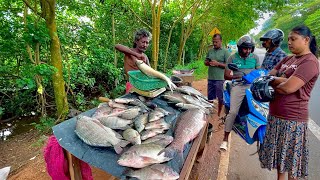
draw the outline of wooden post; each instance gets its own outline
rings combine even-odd
[[[69,169],[70,179],[73,180],[82,180],[82,176],[80,166],[80,160],[71,154],[70,152],[66,151],[68,163]]]

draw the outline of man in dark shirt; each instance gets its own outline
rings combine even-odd
[[[272,29],[265,33],[260,39],[261,42],[262,40],[262,46],[266,48],[267,52],[266,53],[261,67],[265,69],[270,71],[271,70],[285,57],[287,56],[285,52],[280,48],[280,45],[284,38],[284,33],[279,29]]]

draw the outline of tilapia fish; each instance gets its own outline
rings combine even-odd
[[[114,102],[116,101],[110,101],[109,100],[108,105],[113,108],[118,108],[125,109],[128,107],[126,105],[119,103]]]
[[[164,149],[164,147],[158,144],[150,143],[146,144],[143,144],[135,145],[131,147],[121,155],[118,161],[117,161],[119,165],[124,166],[136,168],[142,168],[152,164],[155,164],[165,162],[170,160],[172,158],[165,157],[164,154],[165,153],[159,154],[160,151]]]
[[[143,131],[145,127],[145,126],[148,122],[148,114],[142,114],[138,116],[134,121],[135,128],[139,133]]]
[[[134,145],[135,144],[141,144],[141,138],[139,133],[135,130],[131,128],[127,129],[122,133],[124,134],[122,134],[124,139],[130,142]]]
[[[141,140],[145,140],[149,138],[153,137],[164,132],[164,129],[149,129],[151,130],[146,130],[141,132]]]
[[[137,117],[140,113],[141,108],[139,107],[134,107],[129,109],[128,109],[120,113],[118,116],[124,119],[128,119],[131,120]]]
[[[205,96],[200,92],[192,87],[188,86],[181,86],[177,88],[174,90],[180,92],[190,95],[198,96],[206,100],[208,100],[206,96]]]
[[[110,107],[105,103],[101,103],[96,110],[92,116],[92,118],[98,119],[98,118],[107,116],[112,112],[112,108]],[[101,105],[102,104],[104,105]]]
[[[173,137],[169,135],[163,134],[159,134],[146,140],[142,142],[142,144],[153,143],[158,144],[164,147],[165,147],[170,144],[173,140]]]
[[[185,110],[192,109],[198,109],[202,110],[207,114],[211,113],[210,112],[209,110],[203,107],[193,104],[186,104],[182,103],[178,103],[176,104],[175,105],[175,106]]]
[[[124,130],[130,128],[130,126],[128,126],[134,122],[131,120],[123,119],[119,117],[113,116],[109,116],[111,117],[102,117],[98,119],[102,124],[112,129],[117,129]]]
[[[206,123],[205,118],[205,113],[202,111],[198,109],[191,109],[182,113],[178,118],[176,127],[174,133],[174,139],[173,141],[164,151],[167,157],[173,157],[178,152],[181,156],[184,149],[185,144],[186,144],[194,139],[199,133]]]
[[[122,152],[122,147],[125,147],[130,142],[123,140],[122,136],[111,129],[102,125],[98,120],[89,117],[83,116],[82,116],[78,118],[76,123],[75,132],[79,138],[85,142],[87,144],[92,146],[103,147],[108,147],[113,146],[115,150],[118,154]]]
[[[145,129],[149,130],[150,129],[161,129],[166,130],[170,129],[170,124],[166,122],[162,117],[161,119],[151,122],[150,121],[147,125],[146,123]]]
[[[165,116],[165,115],[162,111],[158,110],[153,110],[153,111],[149,113],[149,120],[148,121],[150,122],[158,120]]]
[[[126,176],[133,177],[143,180],[174,180],[179,178],[179,174],[176,172],[170,167],[166,165],[162,164],[155,164],[138,170],[129,170],[126,174]]]

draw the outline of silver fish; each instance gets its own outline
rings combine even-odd
[[[134,107],[129,109],[128,109],[123,112],[119,114],[119,118],[120,117],[124,119],[128,119],[131,120],[137,117],[140,113],[141,108],[139,107]]]
[[[169,135],[163,134],[159,134],[146,140],[142,142],[142,144],[153,143],[159,144],[160,145],[164,147],[165,147],[170,144],[173,140],[173,137]]]
[[[127,98],[120,97],[115,99],[114,98],[114,102],[124,104],[128,104],[133,101],[135,101],[135,99]]]
[[[123,104],[119,103],[117,103],[111,100],[111,101],[108,102],[108,105],[113,108],[116,108],[127,109],[127,106]]]
[[[141,140],[145,140],[149,138],[153,137],[164,132],[164,129],[149,129],[151,130],[146,130],[141,132]]]
[[[188,86],[181,86],[177,88],[174,90],[180,92],[190,95],[198,96],[206,100],[208,100],[206,96],[205,96],[200,92],[192,87]]]
[[[122,133],[124,134],[122,134],[124,139],[132,143],[133,144],[141,144],[141,138],[139,133],[135,130],[131,128],[127,129]]]
[[[194,96],[187,95],[183,95],[183,98],[188,102],[186,103],[193,104],[199,106],[203,108],[206,108],[206,106],[204,106],[201,102],[200,100],[199,102],[199,99],[192,97]]]
[[[136,118],[134,122],[135,128],[139,133],[143,131],[145,128],[145,126],[148,122],[148,114],[142,114],[140,115]]]
[[[99,105],[98,107],[92,116],[92,118],[98,119],[98,118],[107,116],[112,112],[112,108],[108,106],[103,105]]]
[[[149,180],[175,180],[179,178],[179,174],[176,172],[170,167],[166,165],[162,164],[156,164],[136,170],[129,170],[126,175],[126,176],[133,177],[144,180],[148,179]]]
[[[164,147],[160,146],[162,145],[151,143],[147,143],[149,144],[141,144],[135,145],[131,147],[121,155],[118,161],[117,161],[119,165],[124,166],[136,168],[141,168],[145,167],[149,165],[165,162],[170,160],[172,158],[165,157],[164,154],[158,154]]]
[[[167,157],[173,157],[176,152],[178,152],[182,158],[182,154],[184,147],[184,145],[193,140],[199,133],[206,123],[205,114],[204,112],[198,109],[191,109],[182,113],[178,118],[176,127],[174,133],[174,140],[164,151]]]
[[[178,87],[172,82],[170,78],[167,77],[167,76],[160,72],[155,70],[146,64],[142,61],[137,59],[136,64],[141,71],[142,72],[145,74],[153,76],[161,79],[167,82],[168,85],[171,91],[172,91],[176,88]]]
[[[166,115],[162,112],[157,110],[154,110],[149,113],[149,118],[148,116],[149,120],[148,118],[149,122],[150,122],[158,120]]]
[[[130,126],[128,126],[134,122],[131,120],[123,119],[119,117],[113,116],[109,116],[111,117],[102,117],[98,119],[102,124],[112,129],[117,129],[124,130],[130,128]]]
[[[122,147],[125,147],[129,142],[123,140],[122,136],[111,129],[102,125],[98,120],[88,117],[84,116],[80,116],[77,120],[75,130],[75,132],[79,138],[85,142],[87,144],[93,146],[104,147],[108,147],[113,146],[115,150],[118,154],[122,152]]]
[[[153,110],[158,111],[162,112],[165,116],[172,114],[172,113],[162,108],[158,107]]]
[[[202,110],[207,114],[211,113],[210,112],[209,110],[200,106],[193,104],[186,104],[182,103],[178,103],[174,105],[180,108],[185,110],[192,109],[198,109]]]
[[[161,129],[166,130],[170,129],[170,124],[168,124],[162,117],[161,119],[151,122],[150,121],[147,125],[146,123],[145,129],[147,130],[152,129]]]

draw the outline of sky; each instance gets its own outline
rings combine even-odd
[[[249,33],[252,34],[256,35],[257,34],[261,31],[263,23],[267,21],[270,17],[270,13],[265,13],[262,15],[264,16],[255,22],[259,25],[258,26],[252,29],[251,29]]]

